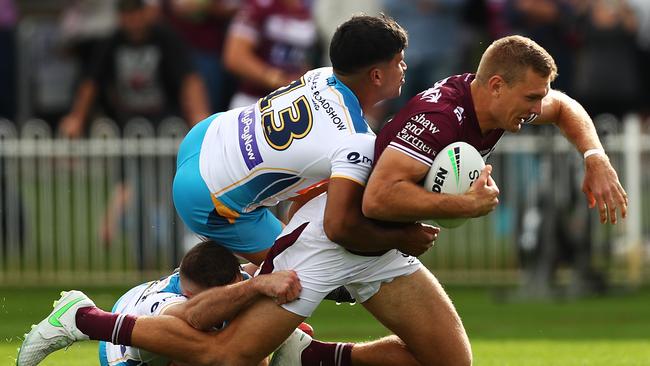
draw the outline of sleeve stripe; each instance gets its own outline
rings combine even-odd
[[[401,145],[391,142],[388,147],[388,148],[392,148],[401,152],[429,166],[431,166],[433,162],[433,160],[423,155],[405,147]]]
[[[341,175],[332,175],[330,178],[330,179],[335,178],[341,178],[349,180],[359,184],[360,185],[364,187],[365,187],[366,184],[358,179],[347,176]]]

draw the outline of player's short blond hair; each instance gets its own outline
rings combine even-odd
[[[528,38],[516,35],[501,38],[493,42],[482,55],[477,72],[476,78],[479,83],[484,84],[493,76],[498,75],[502,77],[506,83],[510,85],[516,82],[523,80],[527,69],[530,68],[542,77],[549,77],[552,82],[557,76],[557,68],[554,60],[550,54],[542,47],[534,41]]]

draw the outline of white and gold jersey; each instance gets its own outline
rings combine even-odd
[[[215,205],[224,204],[238,212],[248,212],[260,206],[272,206],[285,199],[304,193],[312,186],[332,177],[343,177],[365,185],[372,163],[375,137],[364,118],[359,101],[352,91],[335,77],[331,68],[320,68],[308,72],[300,79],[271,93],[253,105],[228,111],[217,116],[206,132],[200,151],[200,173],[211,193]]]
[[[178,271],[157,281],[148,282],[132,288],[119,299],[113,307],[112,312],[142,316],[156,316],[161,314],[170,306],[184,302],[188,299],[182,295]],[[166,366],[170,364],[170,360],[163,357],[135,347],[116,345],[106,342],[100,342],[99,349],[100,365],[107,366],[138,365],[143,364],[154,366]]]

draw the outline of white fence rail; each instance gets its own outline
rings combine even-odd
[[[135,119],[126,124],[123,137],[112,121],[103,119],[93,122],[88,139],[72,141],[54,138],[47,123],[39,120],[28,121],[19,132],[8,121],[0,121],[0,212],[3,218],[0,222],[0,282],[90,280],[97,278],[116,281],[174,268],[182,251],[184,229],[176,215],[171,200],[171,185],[174,173],[177,147],[187,130],[185,123],[177,119],[166,120],[155,129],[148,121]],[[109,216],[114,218],[112,225],[107,225]]]
[[[173,269],[183,252],[186,232],[172,205],[171,190],[177,148],[187,129],[181,120],[167,120],[155,127],[146,120],[138,119],[129,122],[121,132],[111,120],[99,119],[92,124],[89,138],[73,141],[56,138],[46,123],[39,120],[28,121],[18,129],[8,121],[0,121],[0,283],[49,282],[134,281]],[[647,244],[650,224],[650,158],[650,135],[642,131],[639,119],[631,116],[622,123],[603,115],[596,121],[609,154],[630,197],[629,217],[624,224],[614,227],[597,224],[597,212],[588,210],[580,187],[583,172],[581,158],[552,126],[525,128],[536,133],[504,137],[490,161],[494,166],[494,176],[502,191],[498,210],[487,217],[475,220],[457,229],[444,231],[435,247],[421,259],[439,275],[449,281],[503,283],[522,279],[531,283],[550,280],[558,266],[565,262],[585,273],[594,268],[605,274],[607,278],[632,284],[647,283],[650,278]],[[120,218],[104,231],[106,217]],[[123,194],[123,204],[114,198],[119,188]]]

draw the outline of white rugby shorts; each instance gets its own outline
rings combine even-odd
[[[272,248],[267,259],[261,268],[260,273],[268,273],[284,270],[295,270],[303,286],[298,300],[282,305],[286,310],[304,317],[309,317],[328,293],[343,285],[359,303],[363,303],[379,291],[381,284],[390,282],[396,277],[410,275],[422,267],[418,259],[394,249],[379,256],[368,256],[353,254],[328,239],[322,227],[322,214],[319,222],[305,222],[295,218],[285,229]],[[313,202],[323,198],[318,196]],[[308,217],[319,217],[312,214]]]

